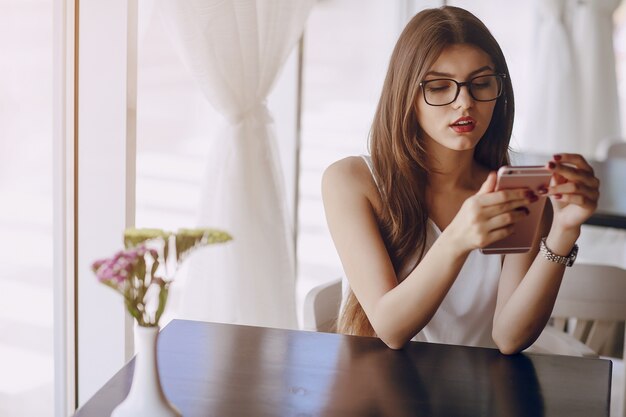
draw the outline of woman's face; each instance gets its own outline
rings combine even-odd
[[[484,102],[474,100],[470,94],[467,86],[462,86],[454,102],[441,106],[432,106],[425,101],[423,91],[417,96],[417,120],[422,129],[426,147],[431,148],[435,143],[448,149],[461,151],[474,149],[488,128],[496,102],[496,100]],[[487,53],[477,47],[467,44],[456,44],[446,47],[433,65],[426,74],[423,81],[445,78],[453,79],[459,82],[465,82],[477,76],[495,74],[495,66]],[[426,89],[430,90],[429,94],[443,94],[437,90],[441,85],[434,82],[427,85]],[[452,91],[457,87],[452,86]]]

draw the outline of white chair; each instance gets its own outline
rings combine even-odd
[[[597,146],[596,151],[596,158],[600,160],[604,160],[608,158],[626,158],[626,141],[620,138],[607,138],[599,142]]]
[[[561,327],[571,318],[576,318],[576,324],[573,329],[569,329],[570,334],[597,352],[609,338],[609,334],[606,330],[612,322],[621,322],[626,321],[626,270],[617,267],[605,265],[577,264],[566,270],[552,315],[555,320],[555,325]],[[613,384],[611,406],[611,416],[626,416],[626,369],[624,365],[626,361],[626,337],[624,337],[623,360],[610,358],[613,362]]]
[[[326,332],[335,332],[337,319],[338,318],[342,295],[341,278],[336,278],[329,282],[317,286],[310,290],[305,297],[303,311],[303,330]]]

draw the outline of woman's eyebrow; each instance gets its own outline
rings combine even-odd
[[[443,72],[435,71],[429,71],[424,75],[427,76],[436,76],[447,77],[449,78],[453,76],[452,74]],[[496,71],[490,66],[486,65],[475,70],[470,73],[469,76],[471,76],[487,70],[494,71]]]

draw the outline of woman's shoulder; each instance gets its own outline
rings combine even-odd
[[[337,177],[344,179],[359,179],[365,176],[371,176],[367,164],[362,156],[349,156],[333,163],[327,167],[324,173],[324,177],[329,176],[332,178]]]
[[[324,195],[331,189],[340,193],[347,193],[352,194],[356,193],[364,195],[372,200],[373,196],[372,192],[377,192],[377,188],[369,168],[363,157],[359,156],[350,156],[337,161],[328,166],[324,172],[322,179],[322,190]]]

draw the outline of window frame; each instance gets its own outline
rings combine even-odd
[[[76,359],[74,318],[75,314],[75,301],[74,297],[75,281],[75,238],[74,234],[75,204],[74,160],[75,138],[75,74],[76,12],[78,0],[53,0],[53,173],[53,297],[54,319],[53,332],[54,354],[54,411],[56,416],[68,416],[76,406]]]

